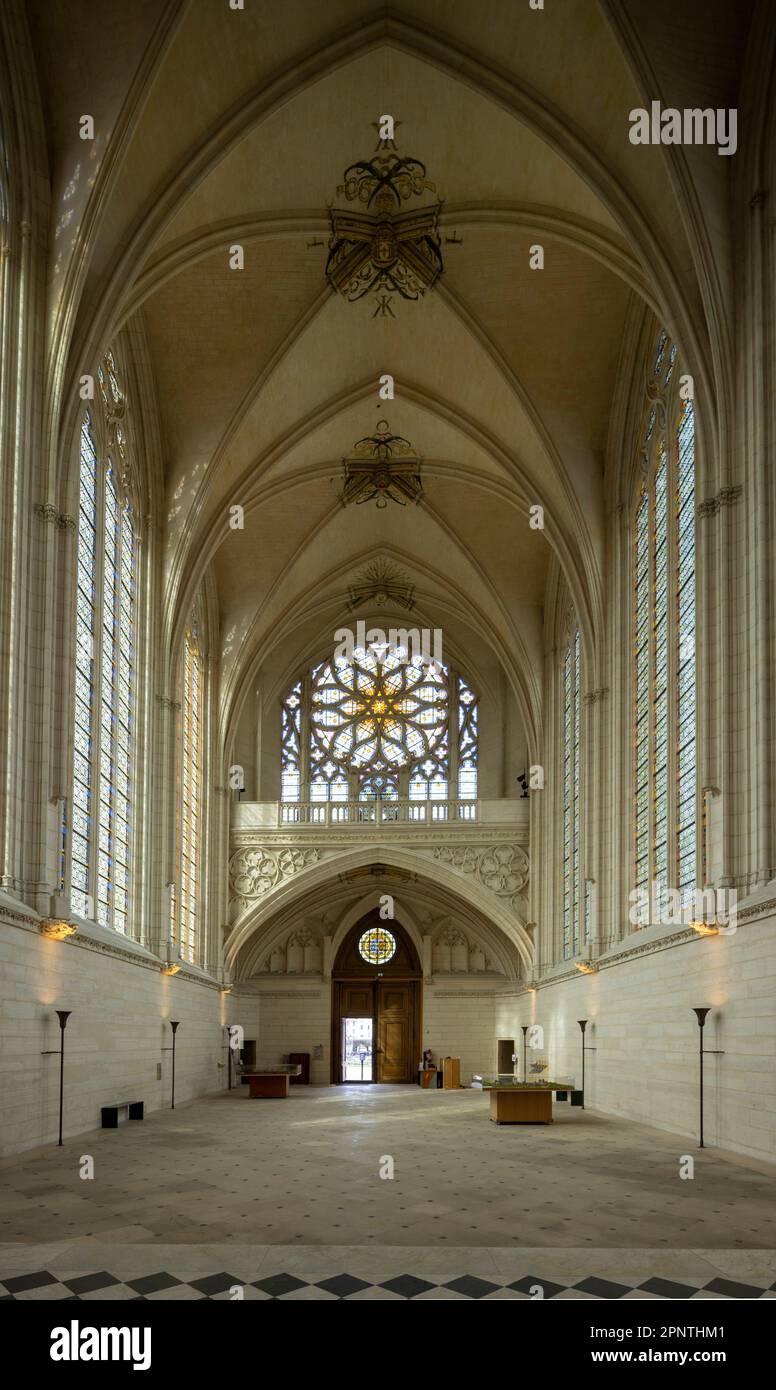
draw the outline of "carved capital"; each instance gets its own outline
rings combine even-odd
[[[58,529],[68,532],[75,532],[77,525],[75,518],[66,514],[59,513],[54,503],[36,503],[33,508],[35,514],[43,523],[55,525]]]
[[[56,507],[50,503],[43,504],[37,503],[33,508],[36,515],[43,521],[50,524],[56,524],[58,517],[58,512]]]
[[[704,500],[697,506],[697,518],[701,519],[718,515],[722,507],[728,507],[733,505],[742,497],[743,489],[739,483],[722,488],[715,496]]]

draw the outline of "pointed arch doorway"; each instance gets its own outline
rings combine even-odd
[[[415,1083],[421,1054],[422,971],[414,945],[398,921],[382,921],[377,909],[365,915],[348,933],[338,951],[332,974],[332,1085],[351,1082],[394,1083]]]

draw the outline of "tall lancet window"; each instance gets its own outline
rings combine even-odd
[[[202,787],[203,671],[203,665],[196,632],[190,628],[184,641],[179,749],[178,855],[176,891],[173,906],[173,935],[182,958],[189,961],[197,959],[199,947],[201,849]]]
[[[582,907],[580,861],[580,634],[576,621],[571,618],[562,660],[563,777],[563,958],[568,959],[578,954],[580,946],[580,923]]]
[[[129,485],[130,467],[125,420],[125,398],[113,352],[109,352],[98,370],[98,392],[93,411],[85,412],[80,433],[74,727],[74,753],[70,816],[70,894],[73,911],[123,932],[127,930],[133,869],[134,741],[136,690],[136,629],[137,543]]]
[[[652,882],[679,892],[684,902],[693,894],[697,880],[695,515],[695,444],[694,415],[686,378],[679,373],[676,348],[662,330],[649,367],[642,444],[643,480],[636,503],[633,537],[633,640],[634,888],[648,890]]]

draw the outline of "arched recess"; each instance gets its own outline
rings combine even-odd
[[[229,935],[225,946],[224,965],[226,971],[236,971],[239,959],[251,938],[262,931],[273,918],[316,889],[323,888],[332,877],[341,877],[355,870],[373,867],[378,856],[381,865],[410,873],[415,881],[437,885],[460,899],[504,935],[517,952],[528,978],[532,978],[534,947],[524,921],[505,906],[493,893],[437,861],[432,864],[415,852],[402,846],[381,843],[377,851],[374,845],[346,851],[333,859],[323,859],[312,867],[297,873],[262,899],[236,923]]]
[[[353,925],[341,941],[332,972],[331,1039],[331,1084],[362,1080],[388,1084],[413,1082],[416,1077],[422,1038],[422,974],[420,960],[413,941],[397,919],[384,920],[380,909],[374,908]],[[348,1023],[356,1025],[351,1031],[360,1037],[354,1048]],[[375,960],[368,959],[370,944],[375,951]],[[354,1052],[361,1057],[354,1062]]]
[[[332,960],[336,963],[345,938],[358,923],[367,916],[374,907],[375,893],[371,892],[362,896],[346,910],[332,938]],[[413,945],[419,961],[423,962],[423,938],[421,930],[414,913],[406,904],[402,904],[401,916],[403,930]]]

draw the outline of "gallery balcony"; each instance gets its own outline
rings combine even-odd
[[[488,915],[503,909],[525,919],[529,864],[529,799],[385,800],[325,802],[233,802],[230,835],[230,889],[232,922],[261,905],[264,911],[287,891],[291,882],[299,888],[321,881],[321,875],[366,869],[373,862],[455,886]]]
[[[345,830],[373,834],[376,830],[405,832],[414,828],[426,830],[461,825],[470,827],[507,826],[516,828],[528,826],[528,799],[383,800],[379,798],[366,801],[239,802],[232,805],[232,830],[267,832],[309,828],[316,834],[329,829],[340,833]]]

